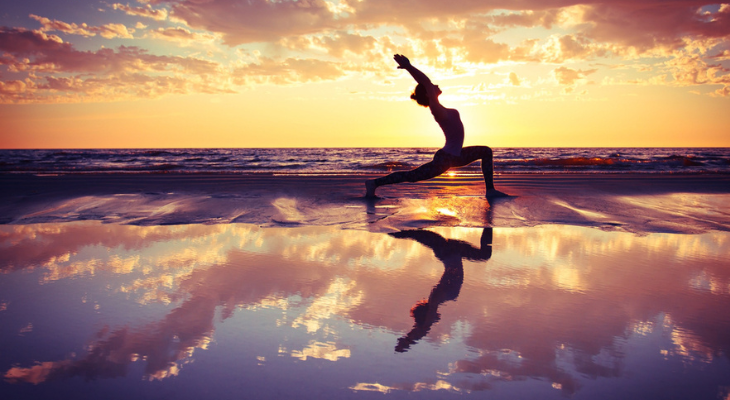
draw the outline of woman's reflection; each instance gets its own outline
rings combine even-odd
[[[444,265],[445,270],[439,282],[432,290],[427,300],[422,300],[416,303],[411,309],[411,315],[415,321],[413,328],[406,336],[398,339],[398,343],[394,350],[398,352],[406,352],[410,346],[428,334],[432,325],[441,318],[437,308],[443,303],[450,300],[456,300],[460,292],[464,276],[462,260],[465,258],[472,261],[487,261],[492,255],[492,228],[485,228],[482,233],[479,250],[463,240],[446,239],[437,233],[425,230],[408,230],[389,234],[397,238],[412,239],[432,249],[435,255]]]

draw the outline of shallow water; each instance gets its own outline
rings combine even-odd
[[[489,229],[436,227],[388,234],[327,227],[267,227],[245,224],[138,226],[82,222],[0,226],[0,368],[5,379],[0,385],[2,399],[41,398],[294,398],[409,397],[414,390],[424,397],[551,398],[726,398],[730,392],[730,262],[727,256],[730,233],[714,231],[693,235],[661,233],[638,234],[564,225]]]

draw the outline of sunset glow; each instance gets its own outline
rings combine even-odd
[[[58,2],[37,0],[4,2],[0,8],[0,148],[279,147],[442,147],[444,138],[428,111],[408,99],[415,83],[392,59],[393,53],[405,54],[443,90],[443,105],[459,109],[467,132],[465,145],[483,144],[496,147],[730,146],[730,5],[703,1],[545,1],[337,0],[140,0],[128,3],[90,1]]]

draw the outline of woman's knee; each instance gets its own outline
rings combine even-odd
[[[491,148],[487,146],[478,146],[480,147],[479,152],[479,157],[483,162],[486,161],[491,162],[493,158],[493,152]]]
[[[466,161],[472,162],[479,159],[482,160],[491,161],[493,157],[493,153],[491,148],[487,146],[473,146],[466,156]]]
[[[491,148],[487,146],[483,146],[482,145],[483,149],[484,158],[490,158],[490,160],[493,156],[493,152]]]

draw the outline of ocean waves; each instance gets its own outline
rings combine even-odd
[[[0,150],[0,173],[13,174],[123,174],[192,173],[239,174],[274,173],[279,174],[376,174],[414,168],[431,160],[436,149],[426,148],[327,148],[283,149],[264,148],[260,149],[89,149],[67,150]],[[495,171],[502,174],[567,173],[656,173],[660,174],[683,173],[711,174],[730,173],[730,149],[726,148],[494,148]],[[453,169],[452,173],[459,175],[481,174],[480,161],[468,166]]]

